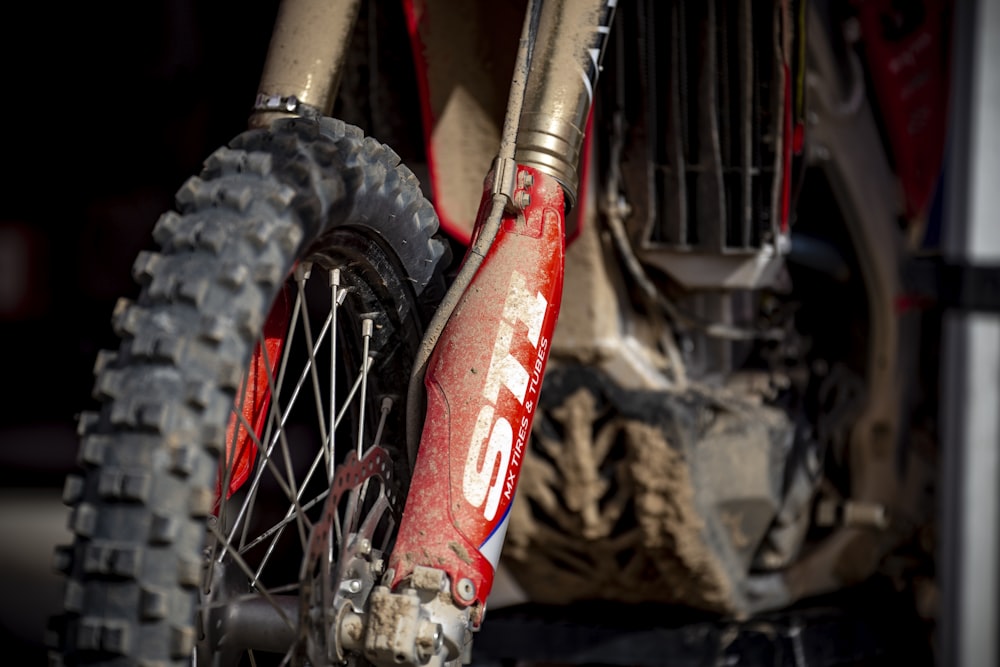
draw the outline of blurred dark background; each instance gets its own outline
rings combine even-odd
[[[9,653],[27,655],[24,664],[44,664],[43,637],[45,620],[59,600],[60,589],[52,569],[52,547],[68,538],[60,496],[64,476],[75,458],[75,423],[78,412],[91,406],[91,369],[97,350],[115,344],[110,322],[116,299],[136,293],[129,271],[137,252],[148,245],[151,229],[161,213],[172,205],[173,194],[209,153],[246,127],[278,0],[145,0],[101,3],[28,2],[6,7],[0,31],[3,130],[0,134],[3,167],[0,191],[0,340],[7,354],[0,428],[0,641]]]

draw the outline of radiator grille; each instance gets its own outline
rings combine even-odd
[[[789,0],[646,0],[641,7],[638,27],[645,124],[646,154],[650,157],[647,205],[639,241],[642,251],[675,254],[745,257],[776,248],[786,230],[783,218],[786,127],[790,107],[787,97],[791,43],[788,39],[793,11]],[[658,264],[669,261],[660,255]]]

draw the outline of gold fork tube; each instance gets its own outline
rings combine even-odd
[[[586,124],[593,101],[594,89],[615,3],[608,0],[547,0],[542,4],[535,44],[516,141],[517,149],[515,158],[518,163],[532,166],[555,177],[563,187],[571,205],[575,203],[579,179],[578,169]]]
[[[268,98],[293,101],[279,109],[263,110],[258,107],[250,119],[251,128],[268,124],[278,115],[295,115],[290,108],[296,103],[325,116],[331,113],[339,84],[350,38],[359,10],[360,0],[283,0],[279,8],[258,91],[258,100]]]

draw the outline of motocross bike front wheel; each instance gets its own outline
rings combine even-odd
[[[436,236],[437,218],[415,178],[390,149],[340,121],[287,119],[241,135],[207,159],[203,172],[179,189],[176,210],[163,216],[153,231],[159,251],[141,253],[132,270],[142,289],[136,301],[119,303],[112,321],[122,341],[118,352],[102,352],[96,365],[95,395],[102,407],[80,418],[79,472],[68,477],[63,500],[72,507],[73,544],[57,551],[57,563],[67,576],[63,612],[53,622],[58,657],[68,664],[211,664],[326,663],[343,656],[341,646],[327,645],[334,610],[346,602],[360,607],[377,579],[393,539],[409,477],[404,441],[406,387],[413,359],[440,284],[445,246]]]

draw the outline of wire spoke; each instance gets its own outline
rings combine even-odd
[[[367,392],[367,385],[368,371],[371,364],[367,363],[363,365],[362,374],[362,394],[360,400],[360,413],[358,421],[357,454],[359,461],[363,458],[363,441]],[[364,359],[369,359],[371,337],[373,332],[373,320],[365,318],[362,322],[363,354]]]
[[[266,540],[277,533],[279,538],[281,532],[288,524],[295,520],[293,512],[288,512],[283,518],[249,542],[240,548],[240,553],[247,553]],[[329,494],[329,490],[327,489],[302,505],[303,512],[311,509],[326,498]],[[267,555],[273,550],[276,540],[268,547]],[[264,556],[265,563],[268,557]],[[261,568],[265,564],[262,561]]]
[[[327,476],[328,484],[332,486],[335,474],[336,462],[336,445],[334,436],[336,429],[336,388],[337,370],[336,366],[337,356],[337,312],[339,308],[338,298],[346,297],[346,292],[338,294],[338,289],[340,285],[340,269],[335,269],[330,276],[331,306],[331,313],[333,320],[333,331],[331,336],[330,353],[330,365],[329,380],[330,384],[329,407],[331,430],[329,440],[323,450],[328,456]],[[336,544],[340,543],[339,520],[335,521],[337,527],[336,531],[331,530],[327,535],[328,562],[333,563]],[[338,515],[334,512],[335,520]]]
[[[278,403],[272,400],[269,411],[268,427],[266,432],[270,437],[266,439],[269,443],[266,449],[260,448],[263,453],[262,458],[266,460],[270,458],[274,448],[277,444],[306,379],[309,371],[309,361],[306,366],[301,372],[290,397],[285,411],[278,413]],[[248,507],[256,496],[265,469],[264,465],[259,465],[256,472],[249,491],[247,500],[242,507],[234,524],[237,527],[243,519]],[[328,317],[316,341],[321,344],[329,329],[332,318]],[[283,366],[287,363],[288,353],[283,354]],[[270,435],[276,422],[278,432]],[[296,311],[299,305],[297,300],[296,305]],[[227,543],[231,543],[232,535]],[[280,379],[284,380],[283,373]],[[259,448],[261,442],[257,441]]]
[[[333,429],[330,433],[335,433],[337,427],[342,421],[351,402],[357,393],[362,383],[362,375],[360,372],[358,377],[353,384],[345,402],[335,419]],[[293,516],[296,505],[293,503],[288,509],[285,517],[278,525],[272,541],[266,553],[265,562],[269,557],[273,550],[285,527]],[[314,460],[312,465],[303,482],[302,486],[306,487],[311,479],[324,455],[322,450]],[[335,515],[335,532],[337,539],[342,541],[343,536],[339,522],[339,517]],[[261,538],[254,540],[251,546],[258,544]],[[370,357],[366,366],[370,368],[372,361]],[[312,504],[307,507],[303,507],[302,512],[310,508]],[[322,494],[324,498],[328,493],[328,491]],[[258,569],[258,576],[262,570]],[[384,421],[384,416],[379,428]],[[302,492],[301,490],[298,495],[301,496]],[[387,399],[391,403],[391,399]],[[247,547],[244,552],[250,547]]]
[[[335,446],[333,435],[336,428],[336,390],[337,370],[336,366],[337,356],[337,312],[348,292],[339,290],[340,284],[340,269],[334,269],[330,275],[331,305],[332,329],[330,348],[330,369],[329,380],[330,384],[329,407],[329,423],[332,424],[329,440],[324,449],[327,453],[328,459],[328,482],[332,484],[334,476],[336,463]]]
[[[266,457],[263,462],[271,471],[275,480],[281,489],[292,502],[294,507],[301,511],[301,507],[298,504],[298,496],[295,491],[293,486],[288,483],[282,474],[282,471],[278,468],[278,464],[273,461],[271,457]],[[241,423],[248,425],[245,417],[241,416]],[[259,441],[254,435],[253,437],[259,448],[260,445]]]
[[[286,332],[286,336],[283,345],[283,353],[275,385],[279,396],[283,389],[290,356],[288,352],[292,349],[299,316],[302,309],[303,301],[299,292],[297,292]],[[262,439],[263,442],[269,442],[276,422],[274,418],[274,403],[268,402],[268,417]],[[251,511],[256,500],[259,478],[259,472],[244,505],[240,511],[240,515]],[[305,272],[308,263],[299,263],[294,270],[296,279]],[[243,531],[240,541],[241,545],[246,543],[250,522],[243,522]],[[289,402],[288,411],[292,410],[298,389]],[[287,414],[280,421],[283,425]],[[265,455],[270,457],[270,448]],[[258,469],[262,472],[263,468]]]
[[[381,446],[381,440],[386,422],[389,414],[391,411],[395,401],[390,397],[384,397],[380,406],[380,417],[375,436],[373,439],[373,447]]]
[[[265,467],[270,469],[275,480],[281,489],[292,502],[294,507],[299,510],[298,516],[300,527],[303,521],[308,522],[298,503],[298,499],[294,487],[294,475],[290,474],[293,479],[292,487],[287,484],[281,471],[273,461],[270,455],[274,446],[273,442],[261,459],[258,471],[254,481],[254,491],[243,505],[221,552],[217,558],[220,562],[225,556],[239,527],[239,522],[243,520],[252,499],[256,497],[256,492]],[[259,450],[264,452],[262,444],[243,413],[237,415],[240,423],[245,427]],[[280,441],[285,442],[283,428],[278,434]],[[275,402],[272,396],[272,404]]]
[[[307,363],[308,372],[313,386],[313,395],[317,416],[321,442],[326,442],[328,436],[322,403],[322,397],[318,372],[315,355],[321,342],[314,341],[312,333],[311,322],[307,309],[303,314],[302,321],[306,350],[308,354]],[[300,298],[305,299],[305,283],[309,277],[308,273],[303,280],[298,281],[298,287]],[[333,312],[333,307],[328,317],[332,322]],[[336,332],[334,327],[333,333],[335,337]]]

